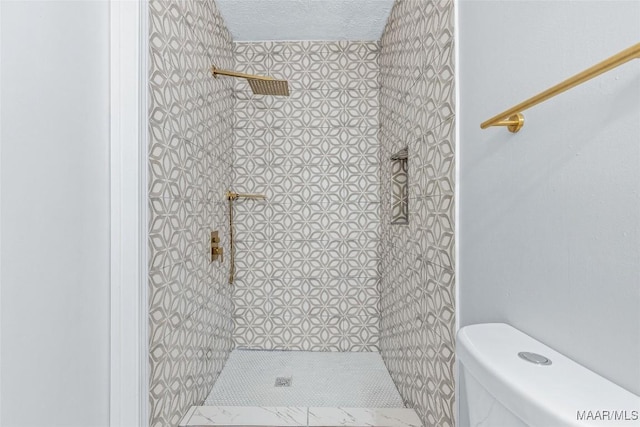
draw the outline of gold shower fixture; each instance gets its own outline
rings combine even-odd
[[[229,200],[235,200],[239,198],[243,198],[252,199],[262,200],[266,199],[266,195],[256,194],[249,194],[237,193],[229,191],[228,190],[225,197]]]
[[[227,70],[219,69],[212,65],[211,70],[212,75],[217,78],[218,75],[230,76],[231,77],[243,78],[247,80],[254,94],[260,95],[289,96],[289,88],[287,80],[278,80],[271,77],[246,74]]]
[[[212,231],[210,237],[211,259],[211,263],[219,259],[222,263],[224,259],[224,252],[223,248],[219,246],[220,244],[220,239],[218,231]]]
[[[230,245],[230,252],[229,250],[230,257],[230,261],[229,284],[233,284],[234,280],[235,272],[235,254],[234,243],[233,220],[233,202],[238,199],[242,198],[258,200],[265,200],[267,196],[259,194],[246,194],[238,193],[227,191],[225,195],[226,198],[229,202],[229,223]]]
[[[517,133],[524,125],[524,120],[523,111],[541,103],[617,67],[634,59],[640,59],[640,42],[636,44],[561,82],[552,87],[481,123],[480,127],[483,129],[493,126],[505,126],[513,133]]]

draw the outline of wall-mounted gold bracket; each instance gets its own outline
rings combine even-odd
[[[224,252],[222,247],[219,247],[220,240],[219,236],[218,231],[211,231],[210,241],[211,257],[211,262],[215,262],[219,258],[222,263],[224,261],[223,252]]]
[[[506,126],[509,131],[513,133],[517,133],[524,125],[524,117],[522,113],[516,113],[508,118],[507,120],[503,120],[492,125],[495,126]]]

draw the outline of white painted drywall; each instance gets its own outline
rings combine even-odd
[[[640,41],[640,1],[482,1],[462,0],[459,5],[460,171],[459,276],[461,325],[485,322],[507,322],[630,391],[640,394],[640,59],[628,64],[525,112],[526,126],[515,136],[503,128],[479,129],[480,122],[577,72]]]
[[[0,400],[2,408],[0,424],[4,426],[103,426],[109,423],[109,133],[109,6],[107,1],[1,1],[1,24],[1,200],[1,369]]]
[[[216,0],[225,22],[232,34],[234,41],[301,40],[379,40],[394,2],[394,0]]]

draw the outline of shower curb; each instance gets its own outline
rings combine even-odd
[[[348,427],[365,426],[378,427],[423,427],[414,409],[404,408],[377,408],[281,407],[219,406],[192,406],[180,422],[179,427],[237,426],[256,427]]]

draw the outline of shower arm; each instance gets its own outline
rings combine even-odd
[[[214,66],[211,67],[211,72],[214,77],[217,77],[217,75],[221,75],[226,76],[235,77],[253,80],[258,80],[271,81],[276,79],[268,76],[262,76],[242,73],[223,69],[219,69]]]
[[[254,95],[290,96],[288,81],[286,80],[279,80],[269,76],[261,76],[220,69],[214,66],[211,67],[211,72],[214,78],[218,78],[219,75],[245,79],[248,83]]]

